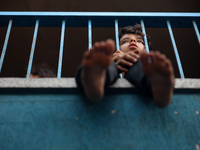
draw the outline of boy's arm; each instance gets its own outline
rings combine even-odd
[[[134,63],[136,63],[139,57],[139,55],[133,52],[127,52],[125,53],[120,50],[117,50],[114,54],[113,52],[113,56],[112,59],[115,63],[120,71],[125,72],[129,71],[128,70],[127,68],[132,67],[130,66],[134,65]]]

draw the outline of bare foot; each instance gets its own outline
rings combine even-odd
[[[88,51],[85,52],[83,57],[82,64],[83,69],[82,70],[81,74],[82,84],[87,97],[90,101],[98,102],[99,101],[103,98],[104,94],[105,77],[107,68],[112,62],[112,55],[115,50],[115,45],[114,41],[109,39],[105,43],[104,41],[100,42],[96,42],[91,49],[90,52]]]
[[[148,52],[143,52],[141,55],[140,59],[141,59],[143,71],[150,77],[151,85],[155,104],[160,107],[164,107],[168,105],[170,102],[173,95],[174,83],[174,73],[172,65],[170,60],[166,58],[167,57],[159,52],[150,52],[150,54],[146,53]]]

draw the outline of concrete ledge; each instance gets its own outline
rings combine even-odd
[[[60,79],[56,78],[42,78],[34,79],[16,78],[0,78],[0,88],[76,88],[75,78],[61,78]],[[200,79],[175,79],[175,89],[200,89]],[[133,88],[134,86],[125,79],[118,79],[116,83],[111,86],[111,88]]]

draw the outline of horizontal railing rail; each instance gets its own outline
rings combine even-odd
[[[93,27],[112,27],[114,26],[114,22],[117,18],[119,21],[119,27],[123,27],[127,25],[133,23],[134,25],[137,21],[139,24],[141,19],[145,21],[145,26],[148,27],[166,27],[166,20],[169,20],[172,24],[173,27],[193,27],[192,22],[194,19],[198,25],[199,23],[200,25],[200,13],[160,13],[150,12],[146,13],[130,12],[7,12],[1,11],[0,14],[0,26],[4,26],[4,27],[8,25],[8,21],[11,19],[13,20],[13,26],[19,26],[34,27],[35,23],[35,21],[39,19],[40,21],[40,26],[43,27],[60,27],[63,20],[67,21],[66,22],[66,27],[87,27],[88,25],[88,20],[92,20],[93,22]]]
[[[65,32],[65,27],[88,27],[88,47],[91,48],[92,44],[92,27],[115,27],[116,45],[117,49],[119,49],[118,28],[137,23],[141,24],[144,36],[145,47],[148,53],[149,51],[148,43],[145,29],[146,27],[151,28],[168,28],[178,66],[180,75],[182,79],[185,78],[181,62],[175,40],[173,33],[172,28],[194,28],[198,40],[200,45],[200,34],[198,28],[199,23],[200,25],[200,13],[172,13],[174,12],[167,13],[163,13],[147,12],[149,13],[141,12],[142,13],[134,12],[10,12],[0,11],[0,27],[8,27],[1,56],[0,63],[0,74],[2,68],[10,33],[12,27],[35,27],[32,44],[29,62],[27,72],[27,78],[31,78],[30,77],[35,47],[37,39],[38,27],[62,27],[61,34],[60,47],[57,76],[59,78],[61,78],[61,73],[64,42]]]

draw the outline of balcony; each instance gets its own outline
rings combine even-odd
[[[185,74],[181,59],[173,32],[173,28],[193,28],[197,38],[196,43],[200,43],[198,26],[200,23],[200,13],[91,13],[43,12],[0,12],[0,26],[7,28],[0,61],[1,70],[4,69],[4,60],[9,42],[9,35],[12,34],[12,27],[34,27],[33,37],[30,52],[29,59],[26,64],[27,68],[27,77],[8,77],[4,76],[0,78],[0,149],[10,150],[15,149],[23,150],[28,149],[115,149],[192,149],[198,150],[200,147],[200,131],[199,127],[200,119],[200,78],[188,78]],[[92,32],[93,27],[113,27],[115,32],[116,47],[118,47],[117,36],[118,28],[130,24],[135,24],[136,22],[142,23],[144,33],[149,27],[159,28],[164,27],[168,29],[177,65],[177,73],[174,94],[171,104],[165,108],[158,108],[152,103],[152,99],[147,97],[140,91],[124,79],[120,79],[112,86],[108,89],[102,102],[96,104],[88,102],[82,93],[77,89],[73,77],[62,77],[62,68],[65,32],[65,28],[72,27],[84,27],[88,29],[88,47],[91,47],[93,36]],[[35,47],[37,43],[37,33],[40,27],[61,27],[59,54],[57,68],[57,78],[49,78],[29,79],[31,69],[34,58]]]

